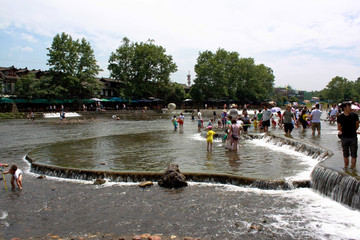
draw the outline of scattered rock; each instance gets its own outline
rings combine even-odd
[[[107,163],[103,162],[101,162],[100,165],[107,165]]]
[[[293,182],[293,186],[296,188],[310,188],[311,183],[310,182],[309,180],[304,180],[302,181],[295,181]]]
[[[98,178],[94,181],[94,185],[101,185],[106,183],[106,180]]]
[[[38,179],[43,179],[47,177],[45,175],[41,175],[36,178]]]
[[[161,237],[159,236],[156,235],[148,237],[148,240],[161,240]]]
[[[143,238],[139,236],[135,236],[131,239],[134,240],[141,240]]]
[[[252,224],[249,228],[249,230],[253,230],[262,231],[262,226],[258,224]]]
[[[143,234],[139,236],[142,238],[146,238],[146,239],[152,236],[150,235],[152,234]]]
[[[154,185],[154,183],[150,181],[144,181],[140,183],[139,186],[142,187],[149,187],[153,185]]]
[[[176,239],[178,237],[174,235],[172,235],[171,234],[170,239]]]
[[[167,188],[177,188],[184,187],[188,185],[186,181],[184,180],[186,179],[184,175],[180,172],[179,167],[177,164],[170,164],[170,165],[166,170],[164,174],[163,174],[158,182],[159,186]]]

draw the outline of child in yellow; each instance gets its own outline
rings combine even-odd
[[[212,126],[211,125],[206,128],[208,129],[207,136],[207,151],[212,151],[213,139],[213,135],[216,133],[212,130]]]

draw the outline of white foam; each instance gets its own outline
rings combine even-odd
[[[65,182],[69,182],[81,184],[86,184],[91,185],[94,183],[95,179],[91,180],[83,180],[75,179],[63,178],[52,176],[48,176],[47,174],[46,179],[57,181]],[[102,187],[121,186],[132,186],[137,185],[140,183],[132,182],[110,182],[109,179],[103,179],[106,180],[106,183],[101,185],[94,185],[94,186],[98,187]],[[29,166],[23,171],[27,174],[31,176],[36,177],[40,176],[40,174],[37,174],[30,171],[31,165],[25,158],[25,156],[21,159]]]
[[[320,195],[313,190],[308,188],[300,188],[292,190],[266,190],[255,188],[246,187],[222,184],[203,183],[189,182],[189,186],[200,186],[198,187],[218,186],[217,190],[241,192],[249,192],[261,195],[270,195],[277,196],[285,201],[293,202],[296,207],[276,209],[270,214],[265,217],[275,220],[271,225],[275,232],[279,228],[279,233],[285,231],[296,238],[300,233],[304,233],[304,228],[310,239],[360,239],[360,212],[352,209],[328,198]]]
[[[202,137],[201,134],[202,133],[196,133],[198,134],[194,134],[188,138],[190,138],[190,139],[198,141],[206,141],[206,138]]]
[[[6,219],[8,215],[9,214],[5,211],[0,210],[0,220]]]
[[[42,114],[44,115],[44,118],[60,118],[60,112],[56,112],[58,113],[46,113]],[[65,115],[66,119],[68,117],[79,117],[82,116],[78,113],[74,112],[66,112]]]
[[[301,188],[290,191],[284,191],[282,195],[289,197],[295,201],[301,203],[298,207],[293,209],[293,215],[300,219],[304,219],[303,222],[308,222],[307,225],[308,233],[312,235],[311,238],[318,239],[360,239],[360,225],[359,221],[360,217],[360,212],[352,209],[328,198],[322,196],[311,189]],[[288,223],[283,224],[279,221],[278,226],[280,228],[289,228],[289,231],[295,231],[293,223],[287,227]],[[281,214],[274,214],[272,215],[281,218]],[[303,226],[297,230],[300,231],[304,231]]]

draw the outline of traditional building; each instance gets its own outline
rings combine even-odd
[[[304,99],[304,97],[305,91],[296,90],[288,88],[282,87],[276,87],[278,88],[274,88],[274,93],[275,95],[286,96],[289,100],[292,97],[294,97],[298,99],[301,103]]]
[[[99,94],[101,98],[108,98],[118,96],[118,95],[117,91],[123,86],[123,82],[119,80],[109,78],[105,78],[101,77],[103,78],[96,78],[96,80],[100,83],[101,89]]]
[[[26,68],[20,69],[22,68],[16,68],[13,66],[9,67],[0,67],[0,96],[3,97],[7,97],[14,96],[15,92],[15,84],[18,79],[23,76],[29,74],[35,74],[35,78],[37,78],[38,79],[46,74],[46,72],[39,70],[29,70]]]

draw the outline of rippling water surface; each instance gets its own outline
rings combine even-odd
[[[171,122],[167,118],[145,119],[140,118],[136,120],[125,120],[76,126],[77,130],[72,139],[67,139],[32,150],[29,155],[38,162],[66,167],[120,171],[153,172],[162,172],[171,163],[178,163],[182,172],[221,173],[232,174],[247,177],[270,180],[284,179],[301,173],[308,165],[312,166],[317,163],[317,159],[312,159],[287,148],[276,148],[272,143],[267,143],[263,140],[242,140],[238,153],[225,151],[224,144],[221,139],[215,139],[213,152],[206,152],[206,144],[205,133],[198,133],[195,121],[185,120],[184,131],[174,131]],[[216,129],[217,132],[223,133],[222,129]]]
[[[24,171],[23,190],[8,191],[0,184],[0,237],[7,239],[18,237],[44,236],[49,233],[65,236],[73,234],[93,233],[97,232],[123,234],[138,234],[145,233],[183,236],[204,237],[211,239],[360,239],[360,213],[327,198],[322,197],[311,189],[299,189],[280,191],[222,185],[191,183],[189,187],[177,190],[160,188],[156,185],[147,189],[140,189],[136,184],[108,183],[103,186],[94,186],[90,182],[66,180],[56,178],[36,179],[37,175],[29,172],[29,166],[23,159],[24,155],[30,152],[43,161],[66,166],[138,171],[163,171],[168,163],[175,162],[179,164],[182,171],[221,172],[270,179],[284,178],[299,175],[305,178],[309,174],[309,169],[316,160],[295,152],[290,149],[279,148],[262,140],[244,141],[238,155],[225,152],[220,141],[216,141],[214,152],[206,153],[205,140],[197,133],[196,124],[187,119],[183,134],[173,131],[168,115],[128,117],[118,121],[112,120],[110,116],[98,116],[95,122],[78,124],[59,124],[54,120],[41,120],[30,124],[25,120],[0,121],[0,150],[2,162],[15,163]],[[335,153],[340,147],[336,139],[336,127],[323,123],[323,136],[312,138],[310,132],[303,133],[295,128],[294,137],[325,146],[330,146]],[[262,231],[251,230],[250,225],[261,225]],[[6,175],[9,188],[10,178]],[[100,162],[107,162],[105,166]]]

